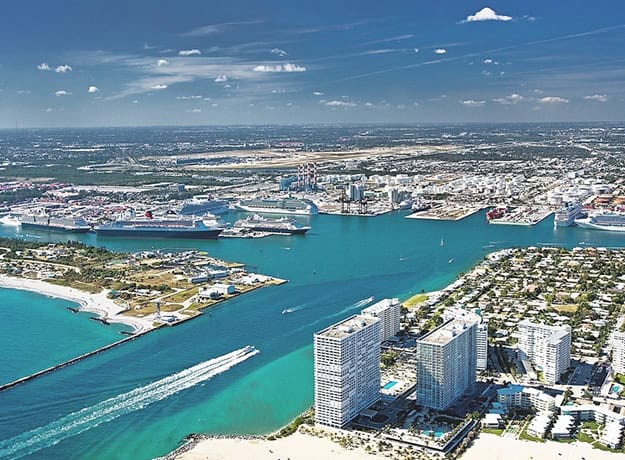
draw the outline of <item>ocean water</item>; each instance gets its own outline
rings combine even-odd
[[[176,447],[188,432],[255,434],[277,429],[313,403],[312,372],[312,334],[332,323],[358,312],[367,297],[404,296],[443,287],[480,260],[490,251],[512,246],[551,245],[571,247],[583,244],[610,247],[625,247],[625,235],[574,228],[553,229],[551,218],[534,227],[486,225],[483,212],[455,223],[403,219],[403,212],[373,218],[314,216],[306,219],[314,228],[304,237],[275,237],[258,240],[232,239],[212,241],[159,241],[99,239],[93,235],[76,236],[87,243],[123,251],[155,248],[199,248],[224,259],[244,262],[264,273],[289,279],[289,284],[259,290],[226,303],[195,320],[179,326],[162,330],[0,394],[0,457],[15,458],[87,459],[146,458],[162,455]],[[212,371],[210,380],[189,369],[203,362],[209,367],[214,360],[247,345],[254,345],[261,353],[224,370]],[[28,334],[34,323],[14,325],[0,321],[0,338]],[[23,236],[7,228],[0,230],[0,236],[13,236],[47,240],[65,240],[68,236],[33,232]],[[42,336],[33,338],[32,349],[42,349],[60,338]],[[19,362],[13,364],[15,374],[28,372]],[[70,315],[61,308],[54,315]],[[83,341],[91,346],[91,337]],[[293,313],[281,314],[287,308]]]
[[[66,307],[79,307],[75,303],[62,299],[54,298],[27,291],[0,288],[0,323],[2,323],[0,338],[0,383],[6,383],[107,344],[122,338],[118,331],[131,329],[120,325],[103,326],[99,323],[87,319],[94,313],[82,313],[74,314],[68,311]]]

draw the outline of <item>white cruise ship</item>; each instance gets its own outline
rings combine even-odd
[[[574,223],[581,227],[602,230],[620,232],[625,232],[625,212],[621,212],[602,210],[598,210],[588,215],[588,217],[576,219]]]
[[[182,202],[177,209],[177,213],[184,215],[202,215],[208,213],[215,215],[219,215],[228,212],[228,202],[223,200],[215,200],[209,195],[196,195],[191,198]]]
[[[236,206],[237,209],[244,211],[257,213],[280,214],[309,215],[318,214],[318,208],[312,201],[304,199],[288,198],[283,199],[259,199],[241,200]]]
[[[554,227],[566,227],[574,225],[576,219],[583,213],[583,209],[581,204],[577,201],[572,201],[570,202],[565,202],[561,208],[555,213],[554,220]]]

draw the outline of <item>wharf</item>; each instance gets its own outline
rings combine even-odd
[[[502,218],[498,219],[493,219],[489,221],[490,224],[501,225],[531,226],[534,226],[553,214],[553,211],[549,209],[540,209],[538,210],[524,210],[512,214],[506,215]]]
[[[461,207],[450,207],[448,206],[438,207],[425,211],[418,212],[405,216],[405,218],[410,219],[435,220],[448,221],[458,221],[466,218],[486,208],[487,207],[479,205],[481,206]]]

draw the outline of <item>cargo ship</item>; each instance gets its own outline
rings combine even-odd
[[[255,215],[235,222],[234,227],[254,231],[273,233],[290,234],[304,234],[312,227],[308,226],[305,226],[292,219],[285,217],[277,219],[270,219],[262,217],[258,215]]]
[[[575,219],[575,224],[581,227],[600,230],[620,232],[625,232],[625,212],[600,210],[589,214],[587,217]]]
[[[257,213],[280,214],[303,215],[309,215],[318,214],[318,208],[312,201],[304,199],[287,198],[283,199],[257,199],[241,200],[236,206],[237,209],[244,211]]]
[[[199,218],[175,215],[155,216],[148,210],[142,217],[135,217],[134,210],[130,209],[125,212],[116,221],[94,227],[98,236],[111,237],[173,238],[188,239],[216,239],[225,227],[213,215],[207,215]]]
[[[189,199],[183,201],[177,209],[177,213],[184,215],[202,215],[208,213],[215,215],[219,215],[228,212],[228,202],[223,200],[214,200],[210,195],[196,195]]]
[[[496,207],[496,208],[489,210],[486,214],[486,219],[489,221],[502,218],[505,214],[506,210],[506,208],[502,207]]]
[[[554,227],[566,227],[574,225],[576,219],[580,217],[583,213],[583,209],[581,203],[575,201],[564,203],[562,207],[555,213],[554,220]]]
[[[91,226],[82,218],[76,218],[56,217],[45,214],[24,214],[19,217],[19,222],[22,228],[61,232],[76,233],[85,233],[91,230]]]

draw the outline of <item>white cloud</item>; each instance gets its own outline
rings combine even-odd
[[[529,91],[532,93],[537,94],[543,94],[543,91],[539,89],[534,89]]]
[[[71,94],[71,93],[64,90],[57,90],[54,94],[57,96],[67,96]]]
[[[42,109],[47,113],[49,113],[54,111],[54,109],[52,108],[45,108],[47,109]]]
[[[198,49],[190,49],[188,50],[180,50],[178,54],[181,56],[188,56],[197,55],[201,55],[201,51]]]
[[[439,49],[435,49],[434,52],[436,54],[444,54],[448,51],[446,49],[442,48],[437,48]]]
[[[316,96],[321,96],[325,93],[319,91],[315,91],[312,93]]]
[[[485,101],[481,100],[465,100],[461,101],[462,104],[468,107],[482,107],[485,103]]]
[[[156,61],[156,65],[159,66],[164,66],[170,64],[168,63],[170,62],[165,59],[159,59]]]
[[[271,53],[282,57],[287,56],[287,52],[284,50],[277,48],[275,48],[271,50]]]
[[[553,96],[549,96],[541,98],[537,101],[544,104],[553,104],[568,103],[569,101],[570,100],[561,97]]]
[[[203,99],[203,96],[201,95],[193,95],[189,96],[177,96],[176,99],[183,100],[192,100]]]
[[[55,68],[54,71],[58,73],[63,73],[70,72],[72,71],[72,67],[70,65],[66,65],[66,64],[64,65],[60,65]]]
[[[499,64],[499,62],[489,58],[490,59],[486,59],[482,62],[485,64],[490,65],[490,64],[497,65]]]
[[[196,108],[192,110],[192,113],[200,113],[201,111],[201,109],[200,108]]]
[[[93,85],[92,85],[88,87],[88,93],[95,93],[99,92],[99,88]]]
[[[419,48],[414,48],[413,51],[414,53],[418,53],[419,52]]]
[[[306,68],[302,66],[294,65],[296,64],[286,63],[288,64],[266,65],[259,65],[252,69],[256,72],[262,72],[266,73],[271,72],[285,72],[289,73],[294,72],[305,72]]]
[[[139,100],[132,100],[131,102],[134,104],[138,104],[139,102]]]
[[[344,101],[336,100],[332,100],[330,101],[326,101],[323,105],[334,107],[353,107],[357,105],[354,103]]]
[[[507,105],[514,104],[524,101],[526,99],[522,95],[515,93],[512,94],[503,98],[501,98],[493,99],[493,102],[497,102],[498,103]]]
[[[586,100],[590,100],[598,102],[607,102],[608,98],[607,95],[603,94],[593,94],[595,95],[584,96],[585,101]]]
[[[228,77],[225,75],[218,75],[214,80],[214,82],[220,83],[229,81],[228,80]]]
[[[17,94],[31,94],[31,91],[29,90],[19,90],[18,89]]]
[[[37,65],[37,69],[43,71],[50,71],[51,69],[49,65],[45,62],[40,63],[42,64]]]
[[[151,87],[151,89],[158,90],[166,89],[169,86],[165,84],[156,84]]]
[[[512,17],[498,14],[492,9],[488,7],[484,7],[473,15],[469,15],[465,20],[460,22],[464,23],[468,22],[491,21],[509,21],[513,19]]]

